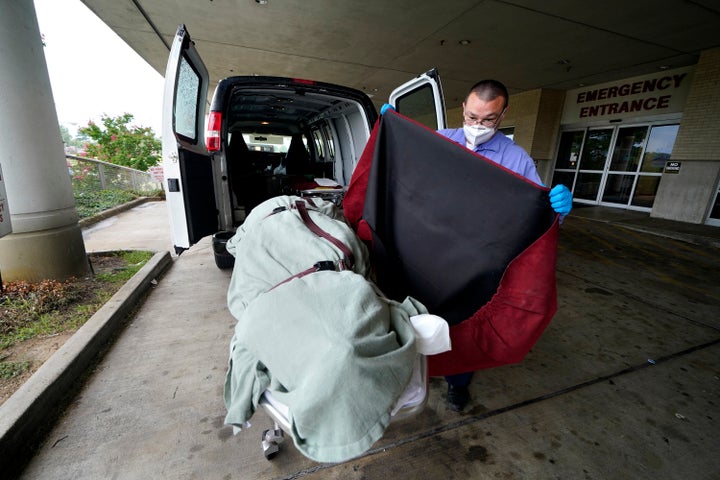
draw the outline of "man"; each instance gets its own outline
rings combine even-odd
[[[497,130],[508,108],[509,93],[500,81],[488,79],[476,83],[470,90],[463,104],[463,128],[438,130],[438,133],[457,143],[539,185],[543,185],[532,158],[523,149]],[[462,411],[469,401],[469,386],[474,372],[469,372],[445,377],[448,383],[447,401],[449,408],[455,411]],[[561,219],[572,210],[572,194],[565,185],[557,185],[549,191],[550,203],[555,212],[561,215]],[[389,109],[395,109],[386,103],[381,109],[381,115]]]
[[[444,129],[437,132],[459,144],[540,185],[542,184],[533,160],[523,149],[497,130],[508,108],[509,95],[505,86],[499,81],[488,79],[476,83],[470,90],[463,104],[463,128]],[[457,411],[463,410],[469,401],[469,392],[468,387],[472,378],[473,371],[445,377],[448,383],[447,403],[450,409]],[[552,208],[563,217],[569,213],[572,207],[572,195],[568,188],[563,185],[557,185],[550,190],[549,195]]]

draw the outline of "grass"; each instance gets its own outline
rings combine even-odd
[[[152,257],[153,253],[146,251],[120,251],[101,255],[91,255],[91,261],[95,274],[80,278],[72,278],[63,282],[52,280],[46,280],[36,283],[18,281],[5,283],[4,290],[0,295],[0,352],[20,342],[40,336],[51,336],[61,332],[74,331],[85,323],[129,279]],[[10,375],[23,365],[13,366],[3,360],[0,364],[1,376]]]
[[[107,190],[95,191],[88,190],[80,192],[76,192],[75,197],[76,209],[80,218],[87,218],[121,204],[129,202],[141,196],[141,195],[131,191],[117,190]]]
[[[6,362],[4,361],[0,361],[0,379],[10,379],[22,374],[30,368],[30,362],[26,361],[15,362],[11,361]]]
[[[12,347],[34,338],[51,336],[78,329],[98,310],[152,257],[153,253],[145,251],[121,251],[89,256],[94,273],[82,278],[72,278],[64,282],[49,280],[35,283],[21,282],[4,282],[0,297],[0,380],[8,380],[23,374],[32,367],[32,362],[24,360],[16,361],[8,359],[12,356]],[[89,217],[147,194],[130,191],[114,190],[93,191],[76,188],[75,193],[76,209],[80,218]]]

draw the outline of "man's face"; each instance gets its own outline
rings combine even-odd
[[[493,100],[488,101],[482,100],[476,93],[471,93],[465,102],[463,102],[463,111],[464,123],[468,125],[482,125],[489,128],[496,128],[502,119],[505,112],[505,99],[502,97],[498,97]]]

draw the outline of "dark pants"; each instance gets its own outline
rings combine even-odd
[[[468,372],[464,373],[458,374],[453,375],[445,376],[445,378],[448,384],[456,387],[467,386],[471,381],[474,372]]]

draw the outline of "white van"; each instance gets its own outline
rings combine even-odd
[[[271,197],[283,194],[320,195],[340,202],[378,115],[370,98],[359,90],[310,80],[259,76],[234,76],[222,80],[218,83],[207,113],[208,72],[197,52],[185,26],[178,28],[170,53],[165,79],[163,114],[162,149],[166,196],[175,251],[179,254],[204,237],[212,234],[216,265],[221,268],[232,267],[233,257],[225,251],[224,244],[254,206]],[[394,90],[388,101],[397,111],[434,129],[445,128],[445,107],[437,70],[432,69]]]

